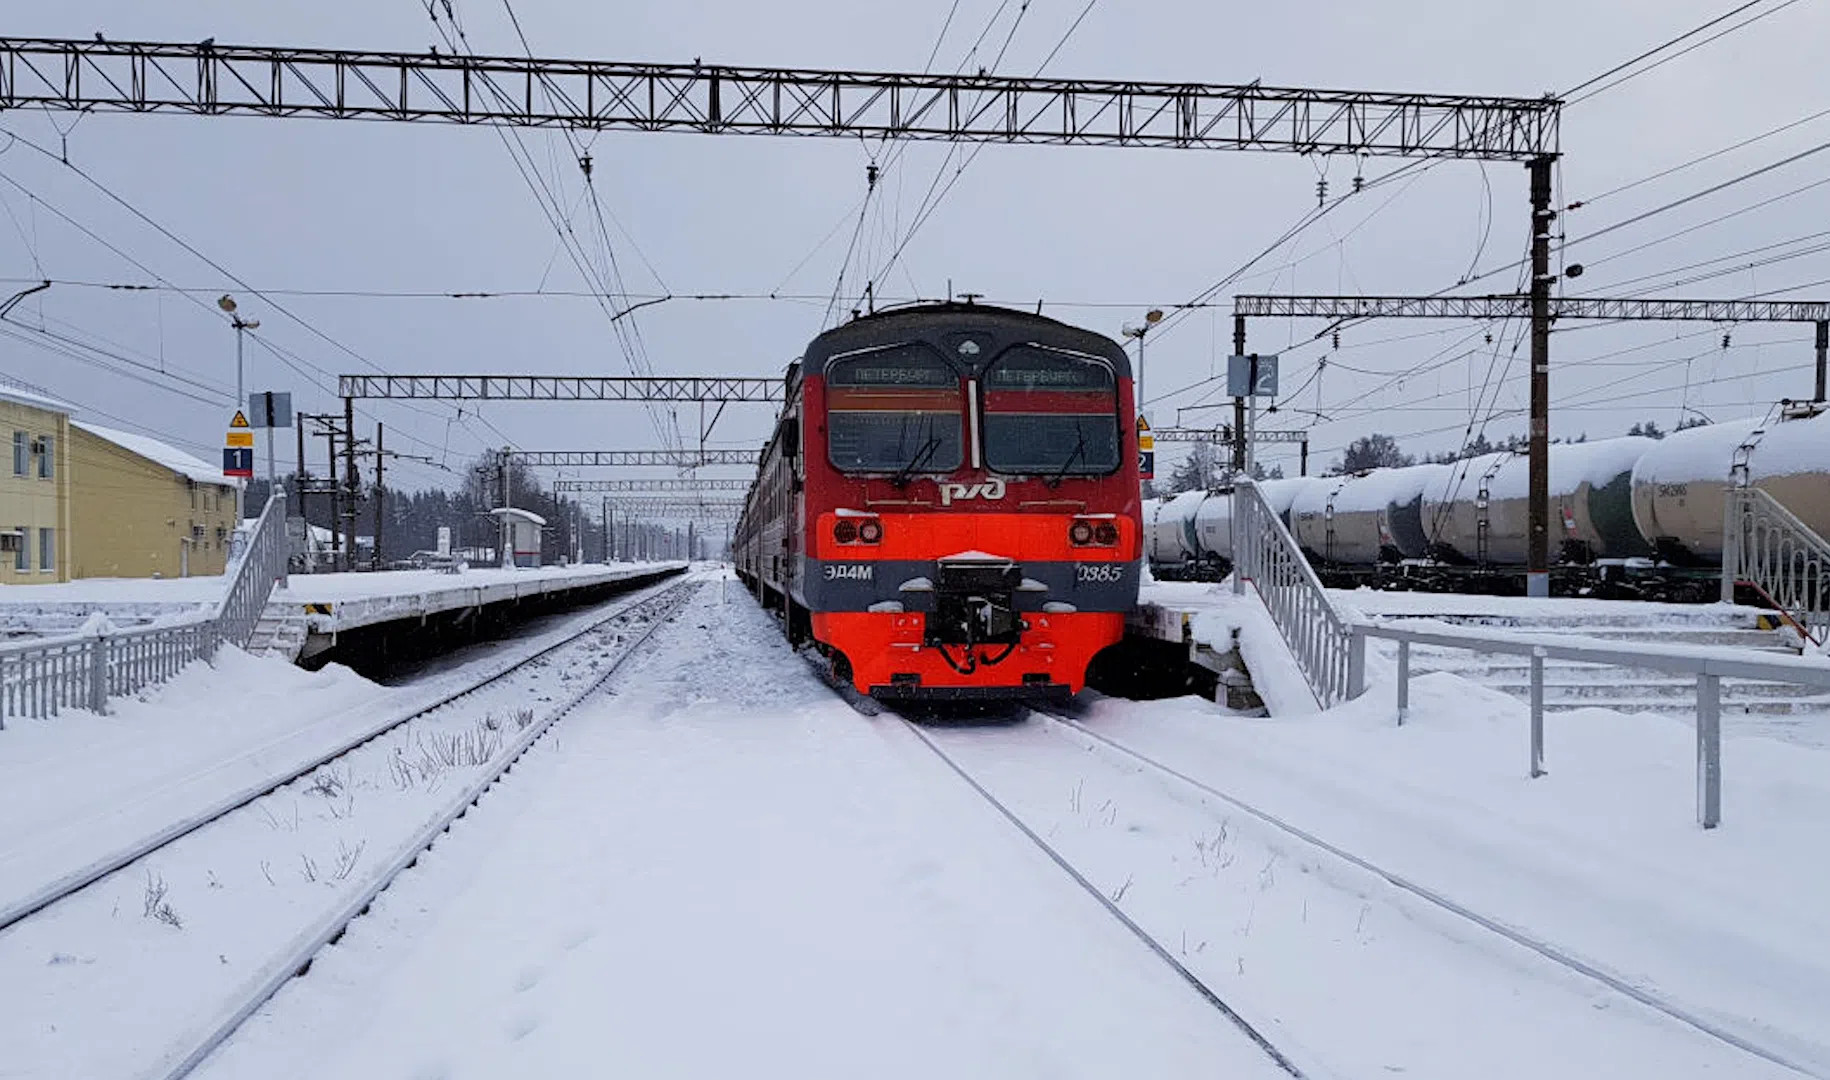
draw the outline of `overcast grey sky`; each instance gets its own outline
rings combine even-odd
[[[98,366],[0,336],[0,372],[61,394],[92,419],[158,434],[203,457],[216,455],[233,385],[234,337],[211,301],[227,290],[305,373],[251,347],[248,386],[292,390],[303,408],[330,409],[329,372],[629,373],[601,307],[587,296],[467,300],[272,295],[354,357],[200,262],[56,162],[0,137],[0,294],[40,278],[195,287],[195,295],[59,287],[23,302],[12,317],[120,354]],[[587,289],[495,131],[454,126],[28,113],[0,113],[0,129],[53,149],[254,287],[264,290],[439,291]],[[812,299],[662,303],[633,317],[657,373],[775,375],[823,325],[873,159],[889,166],[851,255],[847,294],[885,263],[950,149],[942,143],[884,147],[852,140],[585,133],[625,285],[631,293],[776,293]],[[1315,206],[1318,177],[1344,192],[1361,165],[1284,155],[1130,149],[986,146],[878,287],[887,296],[980,292],[1114,335],[1149,306],[1184,302],[1234,271]],[[1523,95],[1562,91],[1731,7],[1727,0],[1227,4],[1098,0],[1047,69],[1052,75]],[[1797,0],[1782,11],[1565,111],[1558,201],[1595,200],[1561,222],[1573,239],[1830,139],[1830,115],[1615,195],[1609,190],[1830,107],[1821,54],[1830,26],[1825,0]],[[1268,426],[1311,426],[1317,467],[1358,434],[1388,431],[1413,452],[1452,449],[1473,421],[1493,438],[1524,431],[1525,355],[1509,363],[1516,327],[1392,321],[1348,328],[1337,351],[1305,342],[1320,326],[1265,320],[1252,326],[1255,350],[1289,349],[1284,386],[1307,385]],[[665,5],[514,0],[537,55],[919,71],[940,34],[953,0],[897,4],[683,0]],[[1528,227],[1522,166],[1447,162],[1349,200],[1266,259],[1234,291],[1429,293],[1522,255]],[[1590,268],[1571,293],[1813,297],[1830,293],[1830,252],[1812,252],[1830,228],[1830,184],[1787,195],[1826,177],[1830,150],[1567,251]],[[1718,421],[1764,413],[1777,398],[1810,394],[1810,327],[1718,327],[1714,325],[1562,326],[1554,342],[1554,435],[1602,437],[1649,417],[1669,429],[1689,408]],[[181,0],[11,3],[0,34],[420,50],[440,40],[421,0],[326,0],[309,6]],[[427,454],[456,471],[403,463],[401,482],[448,485],[484,445],[621,449],[660,445],[641,408],[622,404],[452,406],[370,403],[396,449]],[[976,68],[1011,34],[1001,73],[1032,74],[1086,5],[1078,0],[998,0],[960,0],[934,63],[952,70],[990,24]],[[1207,380],[1231,345],[1228,310],[1198,311],[1150,338],[1146,370],[1157,423],[1218,392]],[[519,52],[502,0],[452,0],[477,52]],[[561,134],[523,135],[568,210],[579,203],[580,173]],[[767,407],[733,405],[712,437],[717,445],[753,446],[767,434]],[[597,252],[588,202],[570,220]],[[54,208],[151,270],[140,268],[56,216]],[[1474,291],[1509,291],[1516,275],[1482,280]],[[1369,179],[1401,163],[1367,161]]]

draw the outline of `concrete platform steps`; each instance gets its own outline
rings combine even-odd
[[[1693,618],[1672,615],[1583,617],[1469,615],[1431,616],[1440,622],[1523,634],[1578,635],[1620,642],[1715,647],[1734,652],[1798,655],[1798,636],[1790,630],[1762,628],[1757,615],[1704,609]],[[1668,712],[1685,715],[1694,711],[1695,681],[1660,672],[1547,660],[1545,666],[1545,700],[1547,709],[1561,711],[1596,707],[1628,712]],[[1830,728],[1830,697],[1806,687],[1741,679],[1723,679],[1722,692],[1724,716],[1779,717],[1820,720]],[[1444,670],[1524,700],[1530,696],[1528,659],[1418,646],[1411,654],[1415,672]],[[1409,621],[1407,616],[1386,616],[1389,621]]]

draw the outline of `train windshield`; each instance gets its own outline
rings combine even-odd
[[[1001,473],[1029,475],[1103,475],[1117,470],[1121,460],[1121,436],[1115,378],[1111,365],[1096,358],[1020,346],[1005,352],[984,372],[984,450],[987,467]]]
[[[963,461],[963,396],[959,373],[937,354],[921,345],[900,345],[832,363],[826,373],[828,414],[827,431],[829,460],[839,471],[908,474],[954,471]]]

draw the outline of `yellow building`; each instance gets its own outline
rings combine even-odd
[[[217,575],[224,572],[235,522],[235,488],[205,462],[157,440],[80,421],[69,422],[71,530],[70,571],[71,577],[167,577]]]
[[[0,470],[0,585],[68,581],[71,508],[69,493],[69,406],[38,392],[0,383],[0,438],[7,442],[12,456]]]

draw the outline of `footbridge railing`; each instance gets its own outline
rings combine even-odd
[[[1804,636],[1821,645],[1830,639],[1830,544],[1764,490],[1750,486],[1730,489],[1727,498],[1723,568],[1723,601],[1733,602],[1736,585],[1748,585],[1791,620]]]
[[[1328,708],[1359,695],[1365,689],[1364,648],[1355,649],[1352,628],[1335,609],[1293,536],[1253,482],[1242,481],[1234,485],[1232,515],[1235,593],[1243,593],[1248,581],[1261,599],[1322,708]]]
[[[276,493],[269,501],[246,544],[239,562],[229,568],[229,584],[216,610],[157,627],[92,633],[0,646],[0,731],[9,717],[47,718],[69,707],[105,712],[109,697],[132,694],[170,678],[194,660],[208,660],[224,642],[245,647],[276,583],[284,579],[287,553],[284,496]]]

